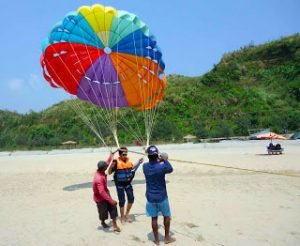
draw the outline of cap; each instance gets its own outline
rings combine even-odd
[[[99,161],[97,165],[98,169],[101,170],[102,170],[108,166],[107,162],[103,161]]]
[[[158,155],[159,152],[156,146],[152,145],[148,147],[147,150],[147,154],[150,155]]]

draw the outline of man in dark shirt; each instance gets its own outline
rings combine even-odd
[[[148,147],[146,153],[148,154],[149,162],[143,165],[143,171],[145,176],[146,182],[146,196],[147,200],[146,209],[147,216],[152,217],[152,228],[154,236],[154,243],[159,246],[158,227],[158,213],[161,212],[164,218],[165,236],[165,243],[170,243],[176,240],[170,237],[169,233],[170,229],[170,225],[171,215],[168,198],[165,179],[165,174],[171,173],[174,170],[168,160],[163,159],[159,159],[159,152],[156,146],[153,145]]]

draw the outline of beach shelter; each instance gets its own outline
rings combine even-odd
[[[297,132],[296,132],[292,135],[290,139],[296,140],[294,139],[300,139],[300,131],[299,131]]]
[[[197,137],[189,134],[183,137],[183,138],[185,142],[189,142],[194,141]]]
[[[250,140],[255,140],[260,139],[257,137],[265,134],[269,134],[270,133],[270,129],[264,129],[264,130],[251,134],[249,137]]]
[[[72,145],[73,146],[76,146],[77,142],[73,141],[68,140],[70,141],[66,141],[62,143],[60,143],[64,146],[66,146],[64,147],[70,149]]]
[[[65,141],[67,142],[63,142],[62,145],[74,145],[78,143],[74,141]]]
[[[269,133],[262,134],[257,136],[257,139],[262,139],[260,140],[269,139],[283,140],[287,140],[287,138],[285,137],[280,135],[273,132],[269,132]]]

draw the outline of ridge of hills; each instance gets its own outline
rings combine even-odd
[[[213,69],[202,76],[190,77],[173,74],[167,76],[167,88],[156,119],[156,123],[152,135],[152,140],[157,142],[180,141],[185,134],[194,134],[199,138],[206,138],[240,136],[248,135],[251,129],[269,128],[279,133],[286,133],[300,129],[300,33],[292,35],[260,45],[250,45],[243,47],[236,51],[225,54],[218,64],[214,65]],[[32,112],[23,115],[5,110],[0,110],[0,149],[26,149],[57,146],[63,142],[71,139],[78,142],[82,146],[95,145],[99,143],[96,137],[73,110],[65,100],[40,112]],[[131,144],[136,140],[125,131],[119,130],[119,141],[123,144]],[[112,143],[113,138],[108,130],[101,126],[102,134],[108,143]],[[125,114],[129,122],[134,120]]]

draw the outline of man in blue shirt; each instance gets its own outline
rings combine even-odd
[[[158,227],[158,213],[161,212],[164,218],[165,236],[165,243],[170,243],[176,240],[170,237],[169,233],[170,229],[170,225],[171,215],[168,198],[165,179],[165,174],[173,172],[173,169],[167,158],[163,159],[159,159],[159,152],[156,146],[152,145],[147,148],[146,154],[148,154],[149,162],[143,165],[143,171],[145,176],[146,182],[146,199],[147,197],[146,210],[147,216],[152,217],[152,228],[154,236],[154,243],[159,246]]]

